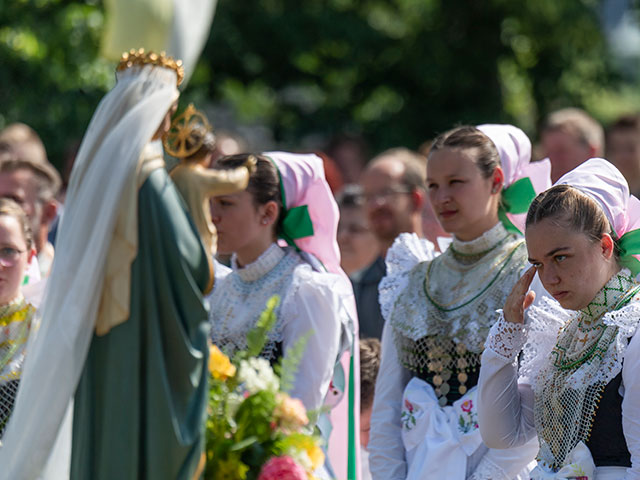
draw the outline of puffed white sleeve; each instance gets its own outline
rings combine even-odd
[[[411,378],[411,373],[400,364],[394,340],[395,334],[390,322],[397,299],[409,286],[409,271],[419,263],[433,259],[437,254],[433,245],[415,234],[403,233],[398,236],[387,253],[385,260],[387,273],[379,285],[379,301],[382,314],[385,319],[381,345],[382,358],[375,389],[370,438],[368,447],[370,455],[369,459],[373,480],[405,480],[407,473],[405,450],[401,435],[402,431],[401,415],[403,391]]]
[[[371,423],[370,441],[368,447],[370,468],[374,480],[405,480],[407,473],[407,468],[405,456],[405,450],[401,435],[402,429],[401,419],[402,399],[404,390],[412,375],[399,362],[395,345],[393,328],[387,323],[383,330],[381,350],[382,354],[381,363],[376,383]]]
[[[623,430],[628,449],[631,455],[631,468],[627,469],[625,480],[636,480],[640,479],[640,335],[635,334],[632,338],[625,354],[622,370],[622,377],[624,388],[624,395],[622,403],[622,412]]]
[[[535,302],[528,310],[525,315],[526,326],[507,322],[500,311],[498,321],[492,326],[482,355],[478,389],[478,415],[480,431],[484,442],[489,448],[502,449],[525,445],[536,436],[533,414],[534,397],[531,382],[548,357],[549,353],[555,344],[559,328],[568,318],[569,314],[550,298],[536,275],[531,288],[536,294]],[[518,372],[518,356],[522,350],[520,370]]]
[[[302,359],[298,367],[293,387],[289,394],[302,401],[307,410],[317,410],[321,407],[326,396],[338,357],[344,320],[346,313],[341,290],[346,283],[336,274],[306,271],[302,273],[296,271],[296,275],[300,274],[296,280],[292,294],[286,297],[286,302],[283,306],[283,313],[285,320],[283,327],[283,352],[286,357],[289,349],[293,347],[299,339],[310,333],[306,342]]]
[[[535,428],[533,418],[533,392],[529,384],[518,384],[517,358],[527,338],[524,325],[507,322],[500,312],[500,318],[492,327],[482,356],[478,387],[478,422],[483,441],[489,448],[506,449],[524,445],[535,436]]]

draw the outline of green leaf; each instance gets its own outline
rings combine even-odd
[[[313,331],[309,331],[298,339],[286,353],[275,367],[276,372],[280,378],[280,389],[283,391],[290,391],[292,388],[295,380],[295,376],[305,351],[305,347]]]
[[[255,436],[251,436],[246,438],[245,439],[234,444],[229,450],[232,451],[241,451],[255,443],[258,442],[258,438]]]
[[[277,317],[275,314],[275,310],[280,302],[280,297],[274,294],[267,302],[266,309],[262,312],[256,325],[247,335],[247,344],[246,357],[254,357],[259,355],[263,350],[268,338],[268,332],[272,330],[277,321]]]

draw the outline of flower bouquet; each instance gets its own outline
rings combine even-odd
[[[273,369],[268,360],[258,357],[267,340],[267,333],[275,324],[276,318],[274,312],[279,300],[273,296],[269,301],[256,326],[247,336],[247,350],[237,352],[231,360],[215,346],[210,348],[209,367],[210,374],[209,415],[206,424],[206,455],[205,480],[301,480],[314,479],[313,472],[324,464],[324,453],[320,447],[321,439],[312,433],[308,416],[301,401],[290,397],[285,391],[292,385],[295,373],[304,350],[305,338],[298,342]]]

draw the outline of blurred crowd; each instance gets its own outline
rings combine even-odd
[[[341,134],[330,139],[323,150],[316,153],[323,159],[326,178],[336,198],[340,211],[338,234],[342,268],[348,275],[353,285],[360,323],[361,397],[361,443],[365,457],[376,376],[380,361],[380,342],[384,321],[378,301],[378,285],[386,273],[385,255],[398,235],[407,232],[429,240],[442,252],[451,241],[439,224],[428,201],[426,179],[426,159],[430,146],[428,138],[417,152],[401,146],[374,153],[361,135]],[[13,123],[0,130],[0,196],[15,201],[27,216],[37,257],[37,275],[45,277],[49,274],[55,253],[55,233],[64,205],[64,194],[74,155],[65,162],[62,176],[48,159],[45,146],[36,132],[24,123]],[[533,160],[549,159],[552,167],[551,176],[554,182],[564,174],[592,157],[604,157],[618,168],[628,181],[631,193],[640,197],[640,114],[629,114],[620,117],[605,128],[584,111],[577,108],[566,108],[552,113],[545,119],[537,135],[538,141],[534,148]],[[258,151],[259,146],[249,146],[243,138],[230,132],[216,131],[216,150],[211,157],[212,164],[222,157],[250,150]]]

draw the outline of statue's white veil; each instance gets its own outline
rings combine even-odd
[[[55,259],[39,315],[40,319],[30,338],[14,410],[2,440],[3,445],[0,449],[0,480],[68,478],[69,465],[70,417],[65,420],[65,429],[61,427],[80,377],[94,330],[101,296],[107,254],[120,208],[137,208],[137,205],[121,205],[122,194],[129,182],[136,182],[136,169],[142,151],[156,131],[165,115],[178,97],[177,78],[174,70],[147,65],[132,67],[117,73],[117,85],[101,101],[86,132],[75,163],[66,199],[65,210],[58,233]],[[51,455],[55,445],[56,454]],[[51,456],[45,472],[44,467]]]

